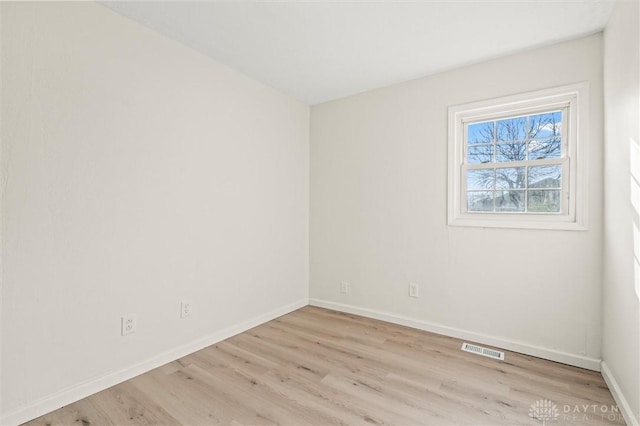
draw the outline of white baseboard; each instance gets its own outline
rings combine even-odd
[[[610,369],[605,361],[602,361],[601,368],[602,375],[606,383],[628,426],[640,426],[640,419],[633,412]]]
[[[317,299],[303,299],[296,302],[250,319],[174,349],[168,351],[124,369],[112,372],[100,377],[72,386],[6,413],[0,420],[0,425],[7,426],[20,424],[62,407],[187,355],[305,306],[310,305],[363,316],[470,341],[475,342],[597,371],[601,368],[601,360],[567,353],[451,327],[374,310]],[[602,363],[603,375],[628,424],[639,425],[605,363]]]
[[[310,301],[310,305],[368,317],[452,337],[467,340],[537,357],[600,372],[601,360],[580,355],[562,352],[525,343],[451,327],[439,324],[410,318],[390,313],[312,298]]]
[[[226,328],[217,332],[163,353],[129,367],[116,371],[107,374],[67,388],[6,413],[0,420],[0,424],[4,426],[17,425],[33,419],[127,380],[170,362],[214,344],[300,308],[308,305],[308,299],[303,299],[252,318],[239,324]]]

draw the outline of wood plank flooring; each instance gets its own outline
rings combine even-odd
[[[305,307],[34,420],[30,425],[299,425],[543,425],[542,419],[530,418],[531,405],[545,399],[556,405],[539,408],[548,425],[620,425],[624,422],[607,387],[599,373],[506,351],[504,362],[460,351],[462,341],[384,322],[314,307]]]

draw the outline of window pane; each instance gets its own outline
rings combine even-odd
[[[537,166],[529,167],[528,174],[528,188],[561,188],[561,179],[562,169],[560,165],[555,165],[551,166]]]
[[[528,193],[528,211],[533,212],[560,212],[560,190],[530,190]]]
[[[486,122],[473,124],[468,125],[468,144],[487,143],[492,143],[494,140],[494,130],[493,128],[494,122]]]
[[[493,191],[471,191],[467,193],[467,210],[471,212],[493,211]]]
[[[496,211],[501,212],[524,212],[524,199],[525,191],[519,190],[521,191],[496,191],[496,200],[495,198]]]
[[[494,186],[495,176],[495,169],[482,169],[478,170],[467,170],[467,190],[476,190],[489,189],[493,190]]]
[[[518,143],[502,143],[496,145],[496,161],[500,162],[517,161],[521,161],[526,160],[526,145],[523,141]]]
[[[536,138],[541,138],[557,136],[561,135],[562,115],[562,111],[552,112],[543,114],[533,115],[529,117],[529,136],[531,139]]]
[[[517,168],[500,168],[496,169],[496,189],[517,189],[525,187],[525,167],[519,167]]]
[[[561,137],[556,137],[554,138],[538,138],[530,140],[529,145],[529,159],[532,160],[550,158],[559,158],[561,155]]]
[[[525,127],[526,121],[525,117],[519,117],[517,118],[512,118],[498,121],[496,130],[497,136],[497,141],[521,141],[525,139]]]
[[[482,145],[478,146],[468,146],[468,163],[473,164],[484,163],[488,163],[493,161],[493,145]]]

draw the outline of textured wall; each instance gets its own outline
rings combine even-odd
[[[640,49],[639,31],[640,21],[640,10],[638,1],[618,1],[604,34],[605,130],[605,181],[604,298],[604,323],[603,358],[626,400],[637,424],[640,420],[640,214],[640,67],[639,63]]]
[[[311,146],[310,292],[312,299],[370,310],[437,326],[439,330],[467,332],[545,356],[555,353],[566,362],[579,362],[585,356],[590,367],[599,368],[601,335],[602,225],[602,35],[596,35],[522,53],[312,107]],[[590,86],[589,133],[581,138],[588,151],[588,231],[568,231],[466,228],[447,226],[447,106],[575,83],[588,80]],[[407,297],[410,280],[422,286],[419,299]],[[340,280],[351,281],[351,293],[339,294]]]
[[[8,414],[86,382],[120,370],[268,312],[306,300],[308,289],[308,107],[213,61],[95,3],[4,3],[2,7],[2,164],[5,186],[3,196],[2,383],[3,413]],[[120,315],[129,313],[138,314],[138,332],[121,338]],[[193,299],[193,317],[179,319],[180,299]]]

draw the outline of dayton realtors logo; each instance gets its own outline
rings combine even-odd
[[[577,404],[575,405],[565,404],[559,407],[552,401],[545,399],[541,399],[531,405],[529,411],[529,417],[541,421],[543,426],[546,426],[547,422],[552,421],[561,420],[564,422],[584,422],[596,420],[604,422],[605,421],[613,422],[618,421],[623,421],[623,417],[617,405]]]
[[[539,400],[532,404],[529,410],[529,416],[534,419],[542,421],[542,425],[545,426],[547,421],[557,420],[560,414],[556,405],[551,401],[545,399]]]

